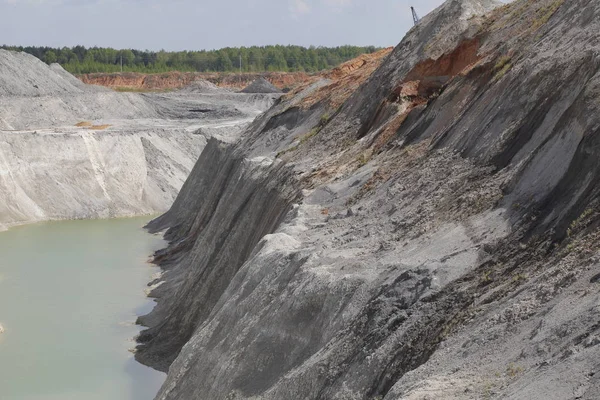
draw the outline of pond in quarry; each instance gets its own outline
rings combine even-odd
[[[147,263],[148,256],[165,244],[160,238],[146,233],[141,228],[150,218],[54,222],[18,227],[0,233],[0,323],[5,329],[0,335],[0,400],[148,400],[154,398],[166,375],[136,363],[130,350],[135,346],[133,338],[141,328],[134,325],[137,316],[151,311],[154,302],[145,297],[144,290],[151,276],[159,270]]]

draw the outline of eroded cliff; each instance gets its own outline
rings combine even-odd
[[[156,262],[166,270],[153,293],[160,301],[155,311],[140,321],[151,327],[142,336],[137,359],[170,372],[157,399],[482,399],[594,399],[598,397],[598,313],[600,262],[598,251],[597,137],[600,132],[600,2],[581,0],[518,0],[505,6],[490,0],[449,0],[414,27],[390,54],[303,86],[282,99],[249,126],[239,142],[231,146],[210,142],[171,210],[148,226],[154,231],[166,229],[170,246],[156,255]]]
[[[104,218],[165,212],[170,206],[209,138],[216,137],[229,142],[259,114],[270,107],[280,95],[274,94],[244,94],[225,91],[200,91],[195,87],[168,94],[117,93],[108,89],[86,85],[56,65],[48,66],[31,55],[0,50],[0,229],[19,224],[46,220],[82,218]]]

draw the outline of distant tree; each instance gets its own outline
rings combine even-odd
[[[227,52],[227,51],[224,50],[219,52],[217,70],[225,72],[234,70],[233,69],[233,64]]]
[[[134,64],[135,56],[135,55],[132,50],[126,49],[128,50],[123,50],[119,51],[118,56],[118,63],[120,64],[122,57],[122,63],[127,66],[131,66]]]
[[[130,49],[120,50],[96,47],[88,48],[80,45],[70,48],[0,46],[5,49],[27,52],[48,63],[58,62],[67,70],[73,73],[106,72],[119,72],[122,58],[124,71],[154,73],[172,70],[209,72],[214,71],[230,72],[239,70],[241,55],[243,71],[250,72],[279,71],[302,71],[313,72],[334,67],[361,54],[377,51],[376,47],[341,46],[332,48],[291,46],[257,46],[214,50],[167,52],[163,50],[156,52]]]
[[[55,52],[51,50],[50,50],[46,52],[44,56],[44,61],[48,64],[56,63],[58,60],[57,56]]]
[[[86,53],[87,53],[87,49],[84,47],[80,45],[78,45],[74,47],[73,46],[72,50],[75,54],[80,62],[82,62],[84,58]]]

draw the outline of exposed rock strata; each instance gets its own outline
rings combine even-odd
[[[164,369],[176,355],[158,399],[480,399],[595,399],[600,394],[597,373],[600,350],[598,308],[600,273],[596,140],[600,131],[600,3],[581,0],[519,0],[504,6],[489,0],[450,0],[422,20],[369,77],[338,107],[332,107],[327,95],[311,97],[326,87],[339,91],[335,76],[303,86],[252,123],[235,147],[208,146],[171,211],[149,225],[152,230],[167,229],[170,246],[157,254],[156,261],[167,270],[156,292],[160,307],[141,322],[150,324],[137,358]],[[250,199],[248,192],[277,197],[277,206],[264,208]],[[299,200],[291,193],[303,189]]]
[[[142,318],[141,322],[146,324],[161,321],[155,328],[144,332],[139,340],[151,348],[152,352],[140,352],[138,358],[165,370],[176,354],[173,349],[182,347],[190,338],[201,322],[206,319],[235,275],[261,238],[275,229],[290,209],[298,191],[288,181],[290,172],[283,168],[283,163],[266,158],[257,158],[246,160],[226,149],[213,140],[209,144],[177,200],[169,212],[148,226],[153,231],[159,231],[171,226],[166,236],[177,242],[174,249],[160,259],[163,266],[174,265],[174,269],[167,271],[164,278],[169,277],[167,283],[161,286],[156,292],[174,291],[183,294],[160,303],[149,317]],[[189,218],[191,209],[196,211],[193,219]],[[187,274],[193,265],[194,273]]]
[[[208,73],[180,72],[175,71],[161,74],[121,73],[114,73],[110,74],[104,73],[85,74],[78,77],[87,84],[97,85],[112,88],[125,88],[145,90],[162,90],[179,89],[189,85],[198,80],[206,80],[220,87],[235,90],[241,90],[262,76],[279,89],[291,88],[312,79],[310,75],[302,72],[290,73],[271,72],[267,73],[247,73],[243,74],[229,73]]]

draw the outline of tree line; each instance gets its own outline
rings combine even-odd
[[[145,50],[126,49],[122,50],[98,47],[87,48],[81,45],[61,48],[9,46],[3,45],[2,49],[21,51],[31,54],[48,64],[59,63],[68,71],[75,74],[102,72],[107,73],[123,71],[128,72],[157,73],[172,71],[223,72],[233,72],[241,70],[245,72],[266,72],[270,71],[293,72],[299,71],[314,72],[331,68],[365,53],[372,53],[380,49],[373,46],[306,47],[296,46],[261,46],[234,48],[226,48],[214,50],[167,52],[163,50],[156,52]]]

